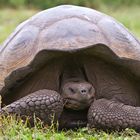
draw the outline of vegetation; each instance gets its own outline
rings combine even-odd
[[[140,1],[138,0],[52,0],[54,1],[50,0],[0,0],[0,5],[5,7],[6,6],[4,5],[9,6],[16,8],[25,6],[28,7],[33,7],[42,9],[46,9],[52,7],[62,4],[71,4],[85,6],[94,8],[98,8],[102,5],[109,5],[115,7],[121,6],[124,5],[130,6],[131,5],[136,5],[140,4]]]
[[[0,140],[100,140],[139,140],[140,138],[140,134],[136,133],[135,131],[131,129],[127,129],[121,132],[116,132],[108,133],[103,131],[95,130],[97,129],[88,130],[87,128],[83,128],[73,131],[74,130],[63,131],[65,130],[59,131],[58,131],[53,125],[49,127],[47,126],[43,126],[41,122],[40,121],[36,122],[36,123],[35,127],[29,128],[31,127],[27,127],[27,120],[24,124],[22,120],[16,121],[14,117],[9,116],[7,117],[0,118]]]
[[[17,9],[18,10],[12,9],[7,8],[5,9],[0,9],[0,44],[7,38],[9,34],[13,32],[13,31],[16,27],[19,24],[34,14],[37,13],[37,10]]]

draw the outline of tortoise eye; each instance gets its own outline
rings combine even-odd
[[[69,87],[69,90],[73,93],[75,93],[75,90],[73,88]]]

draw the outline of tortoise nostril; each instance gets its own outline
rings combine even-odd
[[[80,93],[83,94],[92,94],[93,88],[94,87],[91,86],[87,87],[80,89]]]
[[[81,92],[82,93],[86,93],[88,91],[86,89],[82,89]]]
[[[80,92],[81,94],[85,95],[89,94],[89,89],[85,88],[83,89],[81,89]]]

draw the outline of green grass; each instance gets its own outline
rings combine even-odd
[[[72,130],[67,131],[63,131],[59,132],[59,131],[53,129],[53,127],[49,127],[49,129],[46,125],[44,128],[41,124],[42,123],[37,123],[35,127],[31,128],[27,127],[27,125],[23,124],[21,120],[18,122],[14,119],[10,117],[4,119],[0,119],[0,140],[30,140],[34,139],[39,140],[72,140],[70,139],[77,140],[99,140],[97,139],[103,140],[107,140],[105,139],[111,140],[115,140],[113,139],[120,140],[139,140],[140,138],[140,134],[137,133],[133,130],[128,129],[122,132],[117,132],[107,133],[102,131],[94,130],[96,129],[90,130],[86,129],[88,128],[83,128],[76,131],[70,131]],[[39,11],[40,10],[30,9],[19,9],[13,10],[15,9],[0,9],[0,45],[15,28],[18,24],[22,22]],[[122,23],[135,35],[139,38],[140,38],[140,16],[139,11],[140,7],[134,6],[136,7],[122,7],[114,9],[110,7],[103,7],[99,10],[107,14],[112,16]]]
[[[0,9],[0,43],[1,43],[7,38],[10,33],[12,33],[16,26],[22,22],[36,13],[37,13],[37,10],[32,10],[34,9],[28,10],[30,9],[26,10],[28,9],[16,9],[18,10],[12,9]]]
[[[53,125],[51,127],[45,126],[44,127],[40,121],[36,123],[35,127],[30,128],[28,127],[26,121],[24,124],[22,120],[16,121],[14,117],[8,116],[7,118],[3,117],[5,118],[0,119],[0,140],[41,140],[100,140],[139,140],[140,138],[140,134],[136,133],[135,131],[130,129],[126,129],[126,130],[121,132],[117,132],[107,133],[103,131],[95,130],[96,129],[89,130],[86,128],[79,129],[74,131],[73,130],[63,131],[59,131],[56,129],[55,129]]]
[[[113,9],[110,7],[102,7],[102,9],[100,11],[104,12],[109,15],[115,18],[116,19],[129,29],[136,37],[140,39],[140,14],[139,9],[140,11],[140,6],[133,6],[131,7],[121,7],[114,9]]]

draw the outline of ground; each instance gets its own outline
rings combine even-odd
[[[21,120],[19,122],[15,121],[15,119],[9,116],[6,118],[0,118],[0,140],[9,140],[7,139],[13,140],[30,140],[34,139],[39,140],[87,140],[99,140],[97,139],[106,140],[135,140],[139,140],[140,138],[140,134],[136,133],[134,130],[128,129],[127,129],[122,132],[116,132],[108,133],[103,131],[95,130],[97,129],[89,130],[86,128],[79,129],[76,131],[68,130],[70,131],[57,131],[53,126],[49,127],[45,126],[44,128],[41,124],[42,123],[36,123],[36,126],[32,128],[27,127],[27,125],[23,124]],[[27,9],[23,8],[25,9],[0,9],[0,44],[1,44],[15,28],[17,25],[29,17],[33,15],[39,11],[40,10],[31,9]],[[140,7],[134,6],[136,7],[122,7],[114,9],[103,7],[99,10],[101,11],[111,16],[112,16],[125,25],[133,34],[139,38],[140,38],[140,15],[139,11]]]
[[[131,129],[127,129],[121,132],[112,132],[110,133],[95,129],[89,130],[86,128],[82,128],[77,130],[59,131],[56,129],[55,129],[53,125],[51,127],[43,126],[42,126],[41,122],[36,123],[36,126],[32,128],[27,127],[27,124],[25,123],[23,124],[22,120],[16,121],[15,121],[14,117],[7,116],[9,117],[0,119],[0,140],[139,140],[140,138],[140,134],[136,133],[135,131]]]

